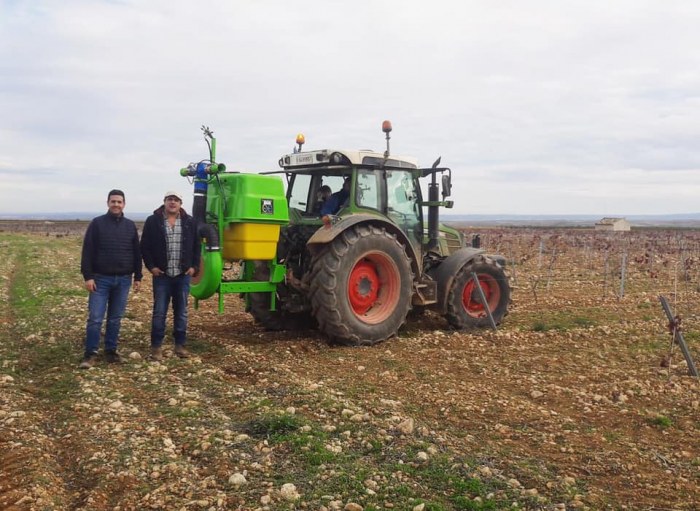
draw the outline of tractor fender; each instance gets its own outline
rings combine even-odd
[[[200,267],[197,274],[192,280],[190,287],[190,294],[197,299],[206,299],[212,296],[218,290],[220,285],[223,266],[222,255],[220,250],[214,251],[208,251],[202,246],[203,251],[200,263]]]
[[[388,232],[395,235],[399,241],[405,248],[407,254],[411,261],[412,270],[416,276],[420,275],[422,269],[418,262],[418,255],[415,251],[413,246],[403,231],[394,224],[376,215],[359,213],[343,217],[334,223],[320,227],[311,237],[307,242],[307,247],[313,256],[316,254],[325,246],[332,241],[343,232],[356,225],[364,223],[370,223],[378,227],[382,227]]]
[[[466,247],[458,250],[443,260],[443,262],[435,269],[429,273],[437,282],[438,288],[437,301],[436,308],[441,313],[447,312],[447,297],[455,276],[461,268],[473,260],[479,255],[485,253],[484,250],[470,247]]]

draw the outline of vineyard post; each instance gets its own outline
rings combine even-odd
[[[622,254],[621,271],[621,277],[620,290],[619,297],[623,299],[625,292],[625,286],[626,268],[627,254],[626,252]]]
[[[480,302],[483,306],[488,318],[491,325],[494,330],[497,330],[497,326],[490,309],[480,282],[476,273],[473,272],[471,273],[475,288],[479,296]]]
[[[682,335],[680,325],[682,319],[678,315],[674,317],[667,300],[664,296],[659,295],[659,299],[666,315],[669,321],[669,330],[672,336],[672,346],[674,342],[679,345],[682,352],[687,363],[689,375],[698,377],[698,373],[687,345]]]
[[[510,267],[511,271],[511,277],[514,284],[517,284],[517,280],[516,267],[513,246],[512,241],[509,245],[509,251],[511,263]]]
[[[549,290],[552,277],[554,264],[557,256],[556,246],[554,246],[552,250],[552,254],[548,267],[547,280],[546,289]]]
[[[607,291],[607,279],[608,275],[609,259],[609,249],[606,249],[605,253],[604,262],[603,288],[603,290],[602,297],[605,298]]]

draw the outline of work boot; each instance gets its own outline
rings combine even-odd
[[[105,354],[105,359],[107,363],[114,364],[119,364],[123,363],[123,360],[120,354],[116,351],[106,351]]]
[[[190,358],[191,356],[190,352],[182,345],[176,345],[174,351],[175,355],[180,358],[185,359]]]
[[[155,347],[156,346],[152,347],[151,348],[150,360],[157,362],[161,362],[163,359],[163,354],[161,346]]]
[[[85,355],[79,366],[80,369],[88,369],[94,367],[97,362],[97,355],[95,354],[88,354],[90,355]]]

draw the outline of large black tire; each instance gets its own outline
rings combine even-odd
[[[476,274],[485,296],[488,307],[497,326],[507,313],[507,309],[510,302],[510,288],[506,274],[500,266],[483,258],[479,257],[462,267],[455,276],[447,298],[447,320],[454,328],[461,329],[490,326],[491,324],[473,279],[472,273]]]
[[[413,275],[409,259],[403,247],[393,235],[380,228],[368,225],[358,225],[350,228],[334,239],[330,246],[314,259],[310,286],[312,310],[320,329],[333,342],[349,345],[373,345],[395,335],[403,324],[411,306]]]
[[[270,293],[249,293],[249,311],[257,323],[261,324],[266,330],[274,331],[291,330],[297,331],[315,328],[316,322],[309,312],[290,312],[284,309],[285,300],[289,293],[284,284],[279,284],[276,299],[276,310],[270,310]],[[255,261],[253,279],[257,281],[265,281],[269,279],[269,267],[267,261]]]

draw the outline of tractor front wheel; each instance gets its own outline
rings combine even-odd
[[[411,303],[413,276],[409,260],[403,247],[394,236],[388,233],[384,229],[368,225],[361,225],[350,228],[333,240],[326,250],[316,257],[313,264],[311,287],[312,310],[321,330],[335,342],[352,345],[373,345],[395,335],[406,319]]]
[[[499,324],[507,312],[507,308],[510,302],[510,288],[507,277],[503,269],[494,263],[478,258],[461,268],[454,279],[448,295],[446,318],[451,325],[458,329],[491,326],[486,307],[490,311],[495,323]],[[478,285],[481,289],[486,303],[484,304],[474,279],[473,274],[477,277]]]

